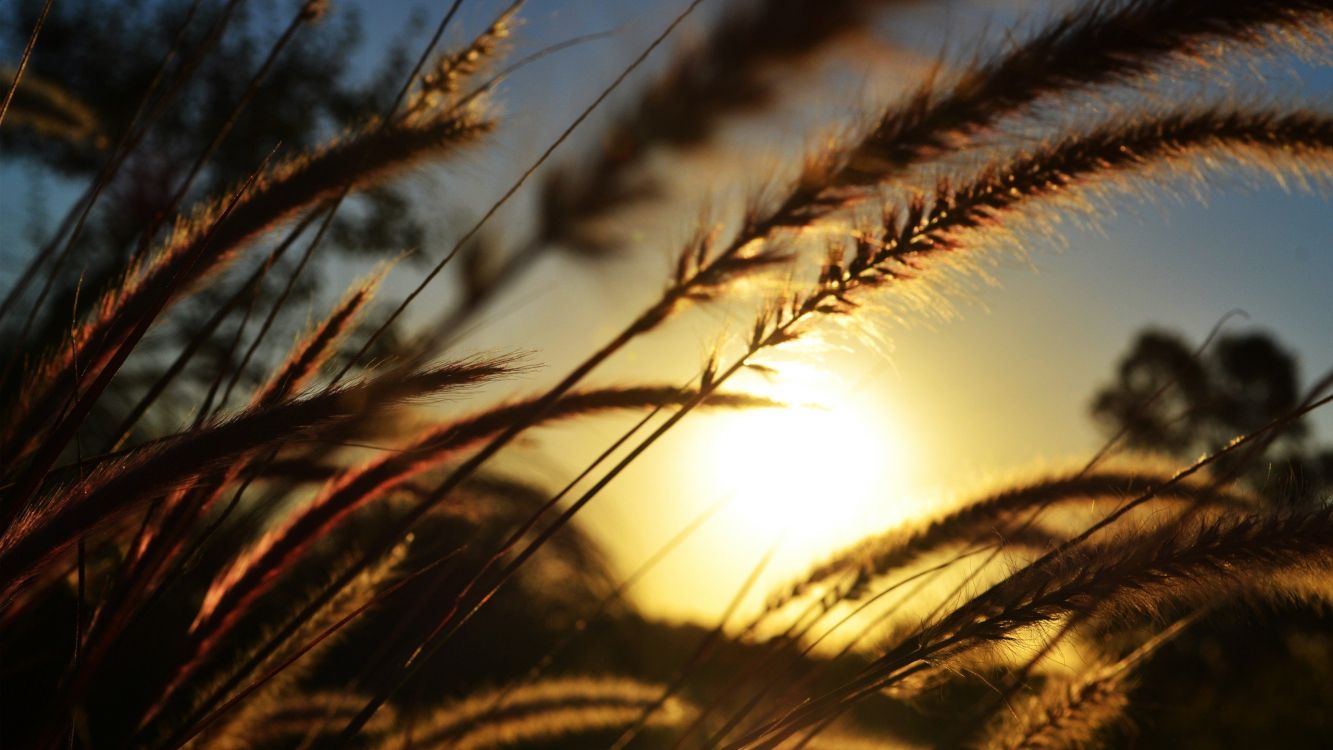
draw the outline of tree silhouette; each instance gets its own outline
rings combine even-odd
[[[278,11],[239,4],[229,16],[227,4],[203,5],[191,17],[189,2],[80,0],[56,5],[42,27],[41,46],[26,75],[54,87],[93,118],[92,137],[57,137],[35,128],[7,127],[0,134],[0,141],[9,155],[29,158],[66,177],[89,179],[101,168],[115,142],[134,124],[141,100],[124,92],[147,92],[179,30],[182,38],[155,89],[163,101],[161,112],[100,203],[97,245],[121,247],[168,205],[168,199],[232,113],[270,49]],[[406,70],[401,47],[393,46],[381,61],[382,70],[362,80],[352,75],[354,55],[361,42],[360,20],[350,11],[302,27],[274,59],[255,95],[256,104],[243,108],[180,204],[184,206],[243,181],[275,148],[292,154],[317,145],[339,129],[359,123],[387,95],[380,81],[398,77]],[[0,50],[21,50],[42,9],[42,2],[17,2],[0,28]],[[402,211],[402,198],[385,190],[375,195],[374,207],[379,213],[365,220],[379,229],[393,225],[382,212]],[[345,249],[364,249],[366,239],[379,251],[398,237],[378,232],[361,232]],[[175,74],[188,72],[197,68],[171,97]],[[221,23],[224,34],[211,38]]]
[[[1270,333],[1254,331],[1222,336],[1201,352],[1181,335],[1155,328],[1143,329],[1117,366],[1113,381],[1096,392],[1090,412],[1109,435],[1122,434],[1126,446],[1187,457],[1218,450],[1235,436],[1253,431],[1297,407],[1303,399],[1297,357]],[[1333,488],[1333,448],[1312,444],[1308,421],[1291,421],[1259,455],[1241,453],[1221,467],[1221,472],[1246,479],[1275,504],[1307,504],[1316,502]]]
[[[3,249],[5,287],[13,287],[24,267],[47,245],[49,259],[16,302],[34,315],[8,315],[0,329],[0,345],[9,350],[46,351],[65,334],[70,317],[85,315],[102,290],[117,285],[133,262],[171,230],[177,215],[189,215],[192,206],[244,183],[257,164],[314,149],[336,132],[365,124],[367,113],[383,110],[392,89],[382,83],[405,76],[407,64],[402,42],[390,44],[369,71],[357,71],[353,57],[361,42],[361,20],[351,10],[301,25],[259,75],[292,8],[231,3],[78,0],[55,4],[42,26],[40,47],[26,71],[17,113],[0,127],[0,146],[11,161],[37,166],[32,172],[91,185],[135,127],[149,123],[100,193],[64,258],[59,260],[70,227],[77,225],[78,205],[65,218],[30,211],[24,242]],[[193,361],[162,399],[163,406],[182,395],[188,404],[223,371],[250,386],[262,380],[272,353],[267,343],[247,360],[245,351],[273,299],[296,307],[317,290],[317,279],[292,272],[313,231],[306,231],[297,247],[267,271],[242,306],[254,307],[244,337],[227,321],[206,337]],[[320,244],[319,258],[379,258],[421,247],[424,231],[403,191],[386,185],[352,195]],[[181,315],[167,326],[171,334],[146,343],[148,369],[141,374],[133,364],[114,388],[145,390],[164,365],[157,361],[199,334],[210,314],[243,287],[243,279],[222,278],[182,305]],[[43,8],[41,0],[22,0],[6,8],[0,28],[0,52],[16,60]],[[120,423],[133,399],[126,397],[120,407],[100,407],[92,423],[92,434]],[[12,371],[0,373],[0,403],[12,397]],[[32,184],[36,204],[42,204],[43,182]],[[259,82],[248,105],[243,103],[253,80]],[[142,421],[151,436],[154,410]],[[289,335],[274,333],[267,341],[285,341]]]

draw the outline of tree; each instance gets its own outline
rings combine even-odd
[[[1296,356],[1272,334],[1256,331],[1222,336],[1200,352],[1180,334],[1150,327],[1142,331],[1120,361],[1112,382],[1100,389],[1092,400],[1091,413],[1108,435],[1122,434],[1128,446],[1187,458],[1216,451],[1234,437],[1254,431],[1295,408],[1305,399]],[[1237,454],[1235,459],[1224,463],[1219,471],[1247,479],[1271,501],[1277,504],[1309,505],[1327,497],[1333,486],[1333,447],[1313,445],[1307,420],[1290,421],[1258,455]]]

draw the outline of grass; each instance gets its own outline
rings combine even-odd
[[[1239,473],[1301,416],[1329,402],[1326,379],[1293,410],[1188,466],[1128,458],[1107,466],[1114,439],[1078,472],[1050,473],[976,498],[940,515],[870,535],[781,588],[745,626],[722,621],[683,650],[669,634],[642,632],[614,659],[615,623],[640,623],[577,528],[582,509],[695,409],[786,408],[732,387],[740,372],[772,373],[762,356],[843,325],[874,325],[876,304],[948,269],[971,265],[1040,223],[1090,209],[1088,198],[1111,189],[1151,194],[1166,179],[1241,169],[1322,185],[1333,162],[1333,115],[1313,105],[1152,102],[1153,77],[1208,75],[1199,61],[1266,46],[1325,52],[1333,5],[1319,0],[1127,0],[1081,3],[993,55],[929,75],[906,98],[865,114],[838,137],[791,159],[796,177],[772,182],[739,218],[703,227],[677,250],[661,292],[548,389],[497,403],[488,385],[524,372],[543,354],[444,353],[442,343],[558,247],[601,260],[628,249],[601,231],[671,200],[635,183],[648,161],[707,146],[725,119],[766,119],[799,70],[901,3],[839,0],[820,5],[770,0],[725,13],[702,42],[660,67],[586,157],[545,164],[702,4],[689,4],[532,164],[507,165],[519,178],[384,315],[387,267],[356,284],[287,349],[266,340],[347,202],[420,166],[486,154],[507,116],[492,102],[525,7],[516,1],[455,49],[440,46],[460,4],[442,9],[437,32],[391,100],[305,154],[278,148],[217,196],[189,191],[235,125],[263,105],[264,80],[289,43],[338,9],[302,2],[179,185],[102,288],[87,289],[68,263],[90,217],[160,118],[173,85],[186,86],[211,44],[171,50],[165,89],[154,79],[126,133],[103,133],[90,107],[25,65],[43,47],[39,22],[8,81],[0,125],[82,143],[98,132],[103,168],[50,242],[34,253],[0,307],[7,338],[0,448],[0,634],[9,680],[31,679],[32,693],[0,708],[6,739],[24,746],[481,748],[525,745],[767,748],[893,746],[893,722],[866,720],[864,707],[929,699],[998,670],[1000,703],[1025,692],[1012,712],[983,695],[963,704],[957,735],[983,747],[1083,747],[1111,741],[1134,710],[1133,676],[1168,642],[1189,639],[1193,622],[1238,600],[1324,600],[1333,563],[1333,524],[1327,502],[1276,512]],[[645,371],[625,386],[590,386],[594,371],[694,308],[742,303],[759,292],[759,313],[682,384]],[[533,489],[491,461],[540,427],[612,412],[644,417],[560,492]],[[462,264],[465,285],[441,330],[407,330],[402,316],[444,270]],[[498,262],[480,256],[492,216],[524,188],[534,195],[531,234]],[[1115,89],[1109,113],[1090,124],[1057,125],[1048,112]],[[166,393],[187,399],[194,416],[166,432],[144,427]],[[208,314],[191,335],[162,347],[156,331],[194,304]],[[289,274],[238,359],[265,283]],[[74,290],[75,318],[61,321],[47,301],[51,288]],[[1055,648],[1073,648],[1084,661],[1064,675],[1051,671]],[[1039,142],[1018,142],[1006,130],[1025,117],[1041,129]],[[226,367],[188,379],[208,350],[221,350]],[[226,33],[235,4],[207,19],[212,41]],[[452,419],[416,405],[446,397],[463,407]],[[814,648],[838,630],[836,657]],[[295,266],[284,255],[313,229]],[[127,378],[130,363],[152,373],[144,383]],[[1114,633],[1140,638],[1137,648],[1118,648]],[[1073,529],[1043,523],[1052,516],[1077,519]]]

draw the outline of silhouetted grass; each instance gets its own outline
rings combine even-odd
[[[729,619],[768,558],[759,563],[723,619],[686,648],[679,633],[625,645],[614,639],[640,619],[620,597],[633,580],[609,585],[587,540],[570,532],[584,506],[694,409],[786,408],[772,399],[724,389],[737,373],[756,370],[777,378],[760,356],[848,321],[873,326],[877,301],[997,249],[1043,217],[1088,209],[1088,192],[1111,188],[1153,195],[1153,177],[1189,177],[1220,164],[1323,184],[1333,160],[1333,115],[1312,107],[1203,102],[1171,108],[1143,103],[1156,74],[1196,75],[1197,59],[1272,43],[1320,52],[1333,16],[1327,0],[1102,0],[1078,5],[997,54],[917,83],[907,99],[862,115],[868,126],[787,160],[800,168],[725,226],[703,226],[676,249],[666,284],[603,344],[544,389],[506,401],[486,386],[524,371],[542,355],[445,354],[434,344],[459,331],[503,287],[559,247],[600,260],[639,244],[629,206],[655,208],[667,192],[641,189],[651,160],[707,146],[723,122],[742,114],[761,122],[798,77],[789,75],[904,1],[760,2],[727,12],[701,44],[686,47],[626,106],[591,153],[541,173],[531,236],[498,265],[470,265],[444,330],[403,336],[401,314],[465,246],[469,265],[488,244],[466,245],[553,152],[700,3],[686,7],[534,164],[506,165],[520,177],[386,318],[373,307],[388,268],[356,283],[289,347],[261,346],[348,195],[372,190],[416,167],[486,151],[507,116],[487,105],[525,7],[516,1],[450,51],[435,48],[461,4],[440,9],[438,32],[390,106],[307,154],[233,166],[246,180],[177,211],[197,168],[137,238],[141,246],[71,319],[28,288],[50,255],[52,282],[85,293],[54,248],[75,242],[88,212],[142,140],[143,132],[110,133],[62,82],[7,73],[3,125],[73,142],[120,138],[103,174],[7,296],[0,323],[17,332],[7,356],[0,447],[0,645],[33,660],[0,670],[34,680],[35,711],[0,706],[7,740],[30,746],[499,748],[521,746],[889,747],[894,727],[864,719],[866,703],[922,698],[988,669],[1006,669],[1018,691],[1057,645],[1082,651],[1086,664],[1067,675],[1038,674],[1040,688],[1008,717],[960,716],[984,747],[1079,747],[1104,742],[1132,705],[1133,672],[1204,613],[1238,599],[1326,599],[1333,570],[1333,513],[1327,504],[1274,513],[1234,471],[1301,416],[1328,402],[1326,380],[1295,410],[1174,472],[1146,462],[1045,474],[866,538],[778,590],[741,632],[728,634]],[[595,370],[691,307],[751,301],[757,288],[763,299],[753,325],[709,356],[689,383],[670,384],[649,367],[622,385],[588,386]],[[495,469],[490,460],[543,426],[624,411],[645,416],[562,490],[549,494]],[[1127,91],[1090,127],[1043,126],[1040,139],[1016,145],[999,126],[1113,86]],[[317,230],[238,364],[235,357],[266,278],[308,226]],[[156,360],[142,353],[150,333],[194,304],[209,314],[193,333]],[[193,418],[175,432],[147,435],[139,422],[169,392],[190,402]],[[331,9],[311,0],[269,51],[270,61]],[[205,392],[177,379],[213,349],[226,353]],[[1074,637],[1147,629],[1157,631],[1137,648],[1116,650]],[[197,163],[204,166],[260,88],[258,73]],[[227,274],[281,229],[288,232],[248,274]],[[411,405],[445,396],[466,406],[448,420]],[[918,188],[916,166],[945,171],[932,191]],[[87,429],[111,434],[104,452],[84,452]],[[968,168],[952,157],[981,144],[986,161]],[[827,492],[837,493],[839,476],[868,468],[830,465]],[[38,316],[56,316],[55,338],[32,334]],[[482,668],[448,683],[435,674],[471,664]],[[208,28],[223,34],[237,3],[229,4]],[[842,436],[795,435],[790,451],[808,443]],[[198,60],[177,69],[187,84]],[[832,658],[815,645],[844,644]],[[162,108],[144,107],[150,129]],[[128,361],[151,372],[136,381]]]

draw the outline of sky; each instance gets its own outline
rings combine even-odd
[[[831,549],[1004,480],[1084,459],[1101,444],[1087,405],[1135,334],[1148,324],[1170,328],[1197,342],[1231,309],[1247,313],[1226,330],[1267,329],[1298,353],[1306,381],[1333,368],[1333,207],[1327,195],[1224,168],[1190,184],[1149,182],[1095,199],[1097,219],[1017,235],[1018,249],[989,249],[982,256],[989,281],[977,277],[904,316],[902,299],[884,299],[885,312],[869,317],[870,335],[828,336],[819,346],[771,357],[781,374],[774,383],[748,377],[736,385],[823,408],[691,416],[606,489],[580,517],[608,550],[613,568],[626,575],[699,514],[721,504],[713,517],[632,593],[650,614],[712,621],[766,552],[776,550],[751,602]],[[491,308],[453,351],[523,349],[540,368],[506,387],[525,394],[553,381],[620,329],[662,288],[673,250],[697,228],[699,195],[725,201],[748,176],[780,168],[809,139],[810,125],[829,127],[895,99],[940,54],[957,64],[978,38],[993,46],[1016,19],[1042,19],[1061,4],[961,1],[917,4],[912,14],[886,14],[870,33],[880,44],[846,44],[821,68],[796,77],[792,96],[767,122],[737,121],[704,153],[661,155],[666,170],[684,185],[678,206],[649,216],[620,259],[594,264],[557,257],[545,258]],[[456,217],[480,214],[685,3],[675,2],[531,1],[514,44],[522,53],[590,32],[613,31],[516,73],[496,98],[502,125],[492,156],[409,177],[432,224],[431,252],[442,253],[458,230]],[[714,345],[746,327],[765,289],[754,289],[741,304],[692,309],[594,374],[590,383],[679,382],[693,375]],[[1245,58],[1233,69],[1207,71],[1203,82],[1163,80],[1163,102],[1232,97],[1329,103],[1333,74],[1309,60]],[[501,461],[558,489],[633,422],[607,418],[543,431]],[[383,40],[412,29],[419,45],[443,3],[356,1],[365,23],[365,66]],[[555,164],[579,159],[609,114],[670,57],[670,43],[553,157]],[[522,192],[493,222],[506,238],[521,239],[531,194]],[[466,2],[450,39],[486,25],[500,3]],[[414,315],[422,325],[451,298],[448,279],[432,286]],[[724,3],[708,0],[674,42],[697,38]],[[13,239],[22,201],[3,201],[0,236]],[[1100,116],[1116,101],[1112,94],[1079,102],[1076,118]],[[393,277],[387,298],[413,287],[420,269],[405,268]],[[1333,414],[1315,418],[1317,438],[1333,442]],[[5,185],[22,178],[15,164],[0,166]]]

